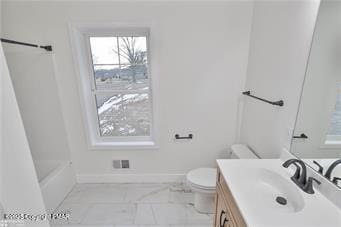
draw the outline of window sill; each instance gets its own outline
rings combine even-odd
[[[322,149],[340,149],[341,147],[341,141],[327,141],[321,146],[319,147]]]
[[[155,142],[151,141],[134,141],[136,142],[131,141],[129,142],[101,142],[90,144],[88,145],[89,150],[153,150],[158,149],[158,147]]]

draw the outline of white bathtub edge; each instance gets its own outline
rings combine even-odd
[[[41,190],[45,204],[46,209],[47,213],[52,213],[59,205],[63,201],[66,196],[72,189],[76,183],[76,179],[74,170],[70,161],[65,161],[67,162],[63,162],[46,177],[40,184]]]

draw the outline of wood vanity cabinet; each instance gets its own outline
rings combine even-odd
[[[217,178],[217,182],[215,200],[215,216],[214,227],[246,227],[246,224],[242,216],[232,195],[219,169],[218,168]]]

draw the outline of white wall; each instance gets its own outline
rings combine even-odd
[[[238,98],[245,82],[249,38],[252,14],[252,3],[248,2],[142,2],[96,2],[51,2],[47,3],[37,2],[16,2],[5,2],[3,11],[4,25],[3,33],[10,38],[43,43],[53,44],[58,75],[57,81],[68,140],[77,174],[84,180],[88,180],[93,176],[107,176],[110,181],[112,174],[151,174],[154,178],[156,174],[182,174],[193,168],[201,166],[213,166],[216,158],[226,156],[226,149],[236,141]],[[83,124],[77,82],[72,57],[68,27],[69,23],[140,23],[151,26],[151,47],[152,77],[158,86],[154,87],[155,108],[159,118],[157,126],[160,139],[158,150],[88,151]],[[111,163],[112,159],[130,159],[132,168],[124,171],[113,171]],[[194,140],[187,142],[175,142],[173,138],[175,133],[183,134],[194,133]],[[130,180],[125,175],[123,181]]]
[[[256,95],[262,97],[272,100],[284,99],[284,107],[278,107],[270,105],[248,97],[243,98],[244,105],[240,136],[240,141],[247,144],[259,154],[262,158],[278,158],[282,148],[290,148],[291,136],[295,121],[301,89],[310,48],[319,2],[317,1],[257,1],[255,4],[250,45],[248,69],[246,86],[245,90],[249,90]]]
[[[340,64],[341,54],[340,48],[341,44],[341,2],[337,1],[322,1],[320,7],[318,18],[316,25],[315,33],[302,95],[299,114],[295,131],[298,135],[303,132],[310,137],[306,140],[294,140],[291,149],[292,152],[302,158],[333,158],[341,157],[340,146],[325,145],[326,137],[329,129],[332,114],[335,109],[336,99],[341,80],[341,68]]]
[[[70,160],[70,155],[64,122],[57,88],[56,79],[57,75],[54,69],[53,54],[39,49],[20,47],[6,44],[5,54],[10,72],[21,113],[33,158],[37,160]]]
[[[2,132],[0,129],[0,215],[3,216],[3,204],[2,206],[3,198],[3,194],[2,190],[3,186],[3,179],[2,164],[3,160],[2,153]],[[0,92],[0,119],[3,119],[2,118],[2,97],[2,92]],[[1,13],[0,17],[0,36],[2,33],[1,34],[2,29],[2,13]],[[2,1],[0,1],[0,13],[1,11],[2,12]],[[0,128],[2,128],[2,121],[0,120]],[[0,80],[0,88],[2,85],[2,80]]]
[[[1,94],[1,126],[0,130],[1,140],[1,145],[0,149],[1,157],[1,164],[0,162],[2,176],[1,195],[1,202],[7,214],[46,214],[45,209],[40,189],[34,168],[33,162],[26,137],[23,125],[12,84],[1,45],[0,46],[0,66],[1,72],[0,76]],[[48,221],[44,221],[30,222],[28,220],[24,226],[40,226],[45,227],[49,226]]]

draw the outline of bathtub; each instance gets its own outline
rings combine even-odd
[[[47,213],[52,213],[64,199],[71,190],[76,183],[75,174],[70,161],[52,161],[40,160],[38,161],[34,161],[36,171],[40,186],[46,209]]]

